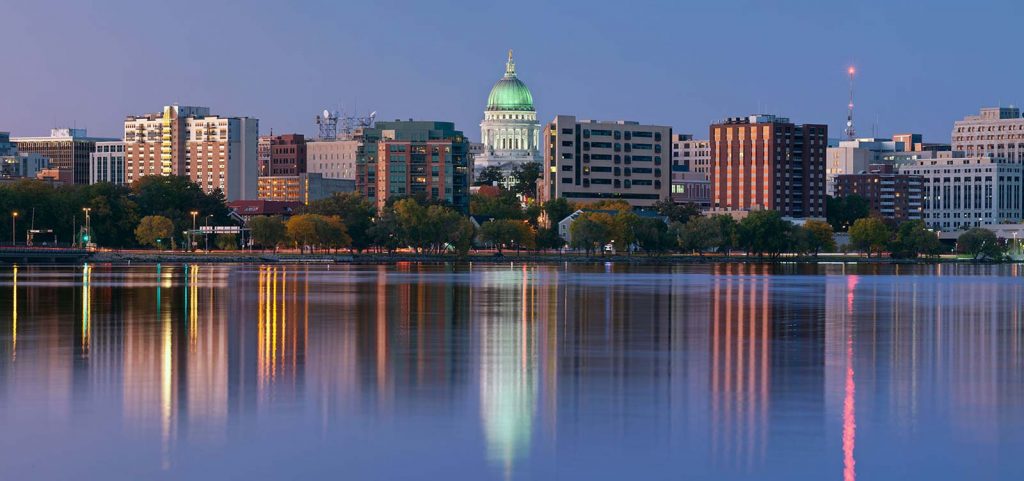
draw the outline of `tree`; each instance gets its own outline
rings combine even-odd
[[[818,220],[809,220],[800,228],[807,233],[803,237],[805,250],[803,252],[811,253],[816,256],[823,251],[834,251],[836,247],[833,228],[829,223]]]
[[[573,213],[576,209],[564,198],[559,197],[548,201],[543,204],[542,208],[547,217],[549,226],[554,228],[560,222]]]
[[[876,217],[869,217],[855,220],[849,229],[850,243],[860,250],[867,253],[869,258],[873,252],[881,253],[888,243],[890,238],[890,232],[884,221]]]
[[[490,196],[479,194],[472,194],[470,197],[470,213],[473,215],[491,217],[498,219],[524,219],[524,214],[520,202],[513,193],[506,191],[502,191],[496,196]]]
[[[527,199],[535,199],[537,196],[536,184],[543,171],[542,165],[538,162],[530,161],[518,165],[513,168],[511,175],[514,181],[513,192]]]
[[[915,258],[919,256],[937,256],[944,250],[937,235],[928,229],[924,222],[919,220],[905,222],[899,225],[893,238],[889,245],[890,255],[894,258]]]
[[[717,228],[717,233],[716,238],[717,244],[713,246],[719,253],[727,255],[737,246],[738,242],[737,237],[738,223],[732,216],[725,214],[718,214],[711,217]]]
[[[314,218],[316,231],[319,242],[323,247],[336,250],[351,246],[352,240],[348,234],[346,226],[340,217],[334,216],[317,216]]]
[[[284,222],[280,217],[272,216],[257,216],[249,220],[249,227],[251,230],[251,236],[254,243],[264,248],[272,248],[276,251],[279,245],[288,239],[288,233]]]
[[[529,226],[521,221],[505,219],[499,219],[484,223],[481,227],[480,232],[481,240],[493,246],[501,253],[504,247],[523,243],[527,235],[522,228]]]
[[[460,217],[455,226],[449,230],[449,242],[457,255],[462,256],[467,255],[472,247],[473,240],[476,235],[476,229],[474,225],[468,218]]]
[[[540,249],[561,249],[565,244],[565,240],[560,236],[557,225],[552,227],[541,227],[537,229],[536,239],[537,247]]]
[[[238,247],[238,237],[234,234],[217,234],[215,243],[218,249],[225,250],[236,250]]]
[[[142,217],[135,231],[136,238],[140,244],[156,247],[163,245],[161,241],[169,238],[173,235],[174,229],[173,221],[165,217],[157,215]]]
[[[787,249],[787,244],[792,227],[791,223],[783,219],[779,212],[768,210],[750,212],[747,216],[738,223],[737,230],[737,235],[740,247],[744,248],[748,253],[762,257],[766,254],[772,257],[776,257]]]
[[[603,247],[609,243],[612,239],[612,227],[613,221],[609,214],[598,212],[584,212],[571,224],[570,231],[571,247],[578,249],[584,249],[589,256],[596,249],[603,252]]]
[[[675,238],[669,231],[668,226],[665,222],[658,218],[639,218],[634,226],[635,241],[637,246],[649,255],[657,253],[661,253],[672,248],[675,244]]]
[[[159,215],[170,219],[174,224],[173,232],[181,232],[192,229],[193,223],[192,211],[197,211],[200,220],[206,219],[211,225],[225,225],[230,222],[228,209],[223,193],[218,190],[208,194],[196,183],[183,176],[163,176],[156,175],[141,177],[132,184],[131,197],[137,205],[140,216]]]
[[[690,218],[685,224],[679,223],[676,230],[678,243],[681,249],[685,252],[696,252],[701,256],[709,249],[717,246],[720,242],[718,238],[720,234],[716,220],[708,217],[699,216]]]
[[[687,223],[691,218],[701,216],[700,208],[696,205],[691,203],[683,204],[677,204],[669,199],[663,199],[655,203],[652,207],[659,214],[668,218],[670,222],[679,222],[683,224]]]
[[[314,201],[302,209],[303,213],[317,214],[329,217],[334,216],[339,217],[346,227],[346,231],[351,240],[351,249],[362,252],[372,244],[371,236],[369,231],[373,224],[373,219],[377,213],[374,204],[361,194],[353,192],[346,193],[336,193],[327,198]]]
[[[957,243],[958,251],[969,255],[975,260],[997,260],[1001,259],[1003,255],[1003,251],[994,232],[984,228],[976,227],[968,230],[959,236]]]
[[[500,185],[504,178],[504,175],[501,169],[495,166],[487,166],[480,173],[475,176],[474,181],[474,185],[493,185],[496,183]]]
[[[396,216],[392,207],[385,207],[374,221],[373,225],[369,230],[372,245],[390,254],[394,252],[401,244],[401,230]]]
[[[870,213],[870,205],[866,199],[856,194],[838,198],[828,197],[826,204],[827,220],[833,227],[834,232],[847,232],[856,220],[869,217]]]
[[[611,217],[612,246],[617,250],[625,250],[629,253],[636,241],[635,227],[639,221],[639,217],[631,211],[623,211]]]

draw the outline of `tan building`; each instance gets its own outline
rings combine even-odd
[[[969,116],[955,122],[952,134],[952,151],[963,151],[967,157],[987,156],[997,160],[1015,163],[1024,163],[1024,119],[1020,114],[1020,109],[1015,107],[982,108],[979,115]]]
[[[362,140],[354,139],[340,140],[327,140],[306,142],[306,152],[307,156],[306,165],[307,172],[322,174],[325,179],[356,179],[356,160],[362,152],[365,144]]]
[[[220,189],[228,200],[255,198],[257,194],[257,178],[259,171],[257,150],[258,140],[258,119],[244,117],[223,117],[211,114],[208,107],[164,106],[163,112],[127,117],[124,122],[125,160],[125,180],[128,184],[148,175],[171,175],[186,176],[198,184],[208,193]]]
[[[734,117],[710,126],[712,169],[712,209],[729,211],[774,210],[785,216],[799,218],[825,216],[827,126],[818,124],[797,125],[784,118],[771,115],[753,115],[746,117]]]
[[[574,202],[594,202],[604,200],[624,200],[635,206],[649,206],[670,196],[672,127],[645,125],[630,121],[579,121],[573,116],[560,115],[547,125],[544,134],[545,141],[544,172],[538,185],[538,197],[541,202],[562,197]]]
[[[696,139],[690,134],[674,134],[672,138],[672,166],[674,171],[679,171],[681,167],[685,167],[685,172],[694,172],[703,174],[705,178],[709,178],[711,167],[710,144],[709,140]]]

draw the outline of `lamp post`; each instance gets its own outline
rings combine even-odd
[[[209,250],[209,241],[208,243],[209,237],[209,228],[209,220],[213,215],[214,214],[210,214],[206,216],[205,215],[206,232],[204,232],[204,237],[205,249],[208,254]]]
[[[86,233],[84,238],[85,244],[87,248],[92,241],[91,232],[91,219],[90,214],[91,208],[86,207],[82,209],[85,214],[85,229]]]
[[[193,210],[189,213],[192,215],[193,224],[193,228],[190,234],[189,239],[190,243],[189,250],[193,252],[195,248],[194,233],[196,229],[196,222],[198,211]]]
[[[15,212],[12,212],[12,232],[11,234],[12,246],[16,245],[15,239],[16,239],[15,235],[16,227],[16,221],[19,214],[17,211],[13,211]]]

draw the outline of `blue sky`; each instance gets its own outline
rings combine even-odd
[[[561,113],[596,119],[627,119],[669,125],[705,138],[710,121],[765,110],[797,121],[829,123],[831,136],[839,136],[845,117],[848,64],[858,66],[856,127],[866,137],[877,122],[879,136],[908,131],[924,133],[928,141],[948,142],[952,122],[982,107],[1023,103],[1019,32],[1024,2],[1005,0],[955,1],[645,1],[386,1],[86,1],[0,0],[5,48],[0,53],[0,128],[16,135],[44,135],[53,125],[87,127],[93,135],[119,136],[125,114],[151,112],[168,103],[208,105],[217,113],[259,117],[262,131],[313,133],[313,117],[323,109],[378,111],[380,117],[450,120],[476,140],[489,87],[502,75],[506,50],[514,48],[520,77],[531,87],[542,123]]]

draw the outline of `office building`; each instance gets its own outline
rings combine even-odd
[[[540,128],[534,107],[532,94],[527,86],[518,78],[511,50],[509,52],[504,75],[491,89],[484,113],[484,119],[480,125],[482,150],[479,154],[474,156],[474,168],[477,173],[487,167],[498,167],[508,180],[513,168],[528,162],[540,162],[542,158],[539,136]]]
[[[632,121],[607,121],[577,120],[575,116],[558,115],[545,128],[544,172],[538,185],[538,195],[541,202],[563,197],[570,201],[586,203],[604,200],[623,200],[636,207],[645,207],[669,198],[671,189],[670,163],[672,131],[668,126],[643,125]]]
[[[258,158],[258,119],[246,117],[224,117],[210,114],[210,108],[172,105],[163,107],[162,112],[127,117],[124,122],[125,159],[126,171],[125,181],[129,183],[148,175],[175,175],[188,177],[208,193],[220,190],[228,200],[255,198],[257,194]]]
[[[712,170],[712,209],[724,211],[775,210],[786,216],[797,218],[825,216],[825,175],[827,139],[827,126],[820,124],[795,124],[785,118],[772,115],[753,115],[728,119],[710,126],[710,143]]]
[[[377,122],[374,127],[362,129],[358,134],[364,144],[364,154],[357,157],[357,189],[382,208],[389,197],[417,196],[429,200],[444,201],[467,213],[469,206],[470,159],[469,142],[461,131],[456,130],[452,122],[418,121],[397,121],[391,122]]]
[[[1024,120],[1021,116],[1019,108],[1012,107],[981,108],[979,115],[968,116],[954,123],[952,135],[952,151],[963,151],[966,157],[988,156],[999,161],[1007,161],[1013,163],[1024,163]]]
[[[88,137],[85,129],[64,128],[52,129],[49,137],[16,137],[11,139],[20,153],[35,153],[49,159],[51,167],[63,170],[62,182],[66,182],[78,184],[89,184],[89,165],[90,155],[95,149],[96,142],[105,141],[114,141],[118,139]]]
[[[711,183],[705,174],[698,172],[675,171],[673,170],[671,174],[671,200],[677,204],[692,204],[697,206],[704,210],[711,209],[712,193]]]
[[[923,219],[923,194],[924,176],[896,172],[895,168],[889,164],[873,164],[863,173],[837,175],[835,182],[836,197],[843,197],[851,195],[857,195],[867,200],[873,213],[898,222]]]
[[[919,160],[917,164],[901,168],[900,173],[924,176],[924,219],[930,228],[947,231],[967,229],[978,226],[1020,222],[1024,214],[1022,203],[1022,183],[1024,167],[1019,163],[997,160],[989,156],[970,156],[960,152],[942,152],[938,158]]]
[[[358,157],[364,154],[365,143],[361,139],[351,138],[344,138],[333,140],[320,140],[306,143],[307,160],[306,164],[307,172],[320,174],[326,179],[341,179],[356,180],[356,162]]]
[[[90,155],[89,176],[89,183],[92,184],[103,182],[107,182],[119,185],[125,184],[125,176],[126,171],[125,166],[124,141],[109,141],[107,142],[96,142],[95,151]]]
[[[262,176],[258,179],[259,187],[259,199],[275,201],[302,202],[303,204],[329,197],[336,193],[351,192],[355,191],[355,179],[329,179],[318,173],[303,173],[292,176]]]
[[[708,140],[693,139],[692,134],[674,134],[672,141],[672,168],[673,172],[680,171],[695,172],[703,174],[707,180],[710,174],[711,167],[710,144]]]
[[[840,141],[837,145],[828,147],[826,154],[826,193],[830,196],[836,196],[835,183],[837,176],[844,175],[866,173],[871,165],[883,163],[883,156],[904,151],[904,142],[887,139],[862,138],[852,140]]]
[[[29,152],[19,152],[16,145],[12,143],[8,132],[0,132],[0,179],[35,178],[38,172],[49,167],[49,159],[37,153]]]
[[[259,176],[295,176],[307,172],[307,143],[303,134],[286,134],[282,135],[268,135],[259,137],[258,153],[259,159]]]

